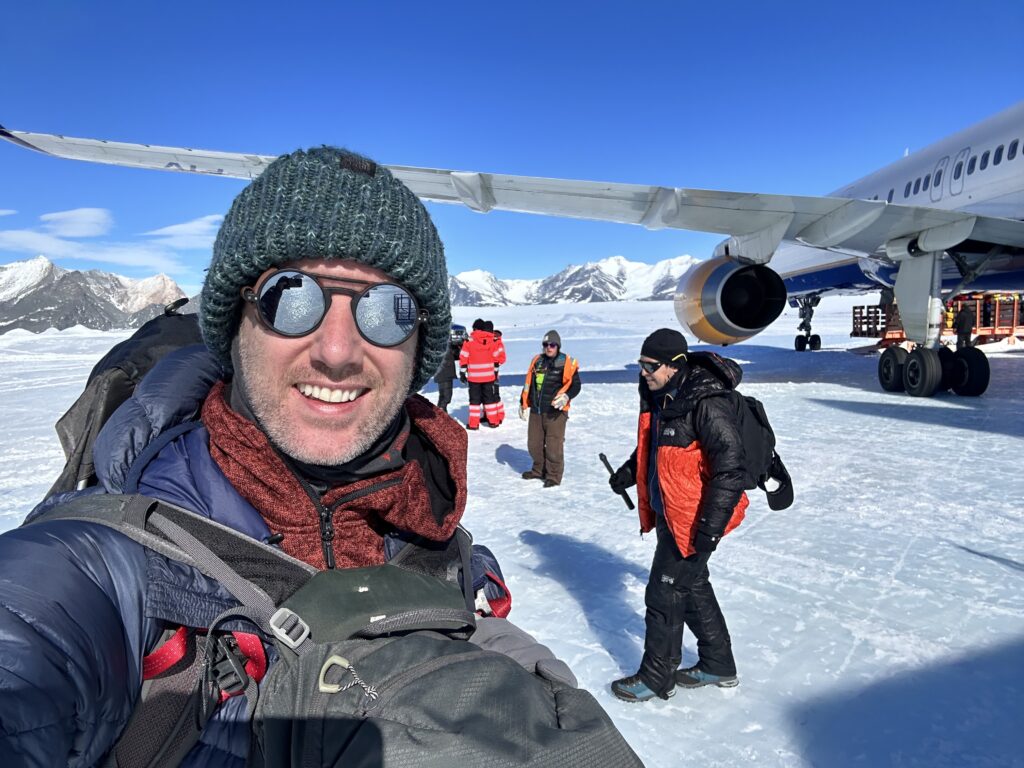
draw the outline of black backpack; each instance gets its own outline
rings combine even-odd
[[[145,323],[131,336],[112,347],[93,367],[83,393],[55,425],[66,459],[65,468],[46,496],[82,489],[96,484],[97,480],[93,463],[93,444],[102,427],[117,408],[130,397],[145,374],[165,355],[180,348],[202,343],[197,315],[177,312],[189,299],[181,299],[165,307],[164,313]]]
[[[793,490],[790,476],[776,450],[776,437],[761,401],[754,397],[732,390],[731,395],[736,406],[737,418],[740,427],[746,459],[746,481],[745,486],[748,490],[758,487],[766,492],[769,507],[774,510],[786,509],[793,503]]]
[[[496,768],[644,768],[594,697],[540,664],[530,669],[512,657],[472,643],[477,620],[472,610],[472,591],[451,567],[453,559],[467,567],[471,540],[461,529],[442,550],[409,544],[385,566],[319,572],[267,544],[178,507],[142,496],[86,494],[50,509],[25,524],[67,518],[103,524],[172,559],[189,564],[225,587],[241,604],[214,617],[191,658],[155,677],[104,768],[139,766],[162,768],[178,765],[198,739],[222,692],[245,692],[252,715],[253,739],[248,762],[252,766],[325,766],[355,768],[449,768],[457,765]],[[248,661],[230,641],[235,629],[253,626],[275,646],[279,658],[258,687],[246,671]]]

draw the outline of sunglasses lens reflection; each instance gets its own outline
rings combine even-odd
[[[324,294],[314,279],[301,273],[292,271],[283,271],[275,274],[265,281],[260,290],[258,302],[259,311],[267,323],[275,330],[283,335],[292,336],[302,335],[311,331],[321,320],[325,312]]]

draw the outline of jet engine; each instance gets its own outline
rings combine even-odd
[[[727,257],[719,257],[698,263],[681,277],[674,300],[674,309],[679,322],[701,340],[709,344],[726,345],[742,341],[757,334],[778,317],[786,306],[787,293],[783,280],[775,271],[764,265],[741,264]]]

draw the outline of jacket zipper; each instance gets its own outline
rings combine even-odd
[[[337,566],[333,551],[333,542],[335,535],[335,530],[333,524],[333,513],[344,503],[360,498],[374,492],[393,486],[402,482],[402,478],[395,478],[363,488],[345,495],[335,501],[330,508],[323,505],[314,489],[307,487],[307,483],[299,481],[318,512],[322,548],[326,569],[333,569]]]

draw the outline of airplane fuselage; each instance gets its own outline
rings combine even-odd
[[[830,197],[884,201],[892,205],[925,206],[1024,221],[1024,101],[984,121],[930,145],[831,193]],[[819,248],[785,240],[773,257],[770,265],[782,276],[790,298],[813,294],[857,293],[893,285],[898,267],[887,258],[882,248],[871,254],[840,248]],[[990,256],[982,273],[961,287],[976,290],[1024,291],[1024,253],[1009,251]],[[942,288],[948,291],[961,284],[963,278],[957,264],[949,258],[943,263]]]

